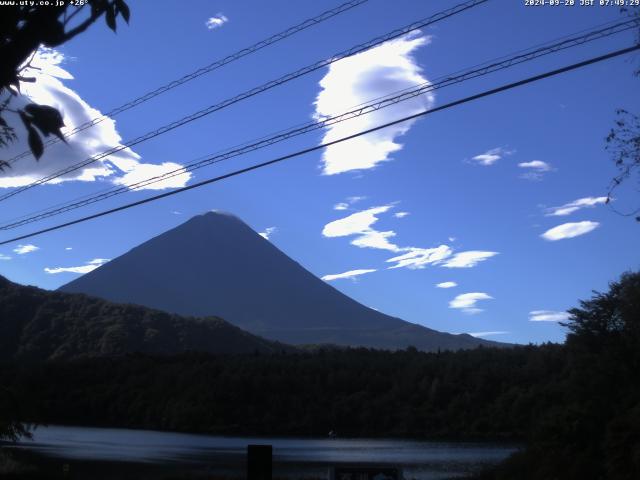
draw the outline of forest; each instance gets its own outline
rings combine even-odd
[[[123,427],[224,434],[325,436],[330,429],[342,436],[403,437],[430,439],[517,441],[526,447],[496,469],[485,474],[486,479],[528,478],[640,479],[640,365],[640,273],[629,273],[613,284],[607,293],[598,293],[571,311],[566,343],[503,349],[483,347],[455,352],[422,353],[413,348],[394,352],[356,348],[344,349],[318,348],[308,351],[227,355],[195,352],[176,355],[131,354],[114,356],[45,361],[4,361],[0,366],[0,382],[18,401],[13,407],[22,420],[37,423]]]
[[[16,284],[0,276],[0,360],[14,359],[20,362],[51,360],[63,360],[91,356],[114,356],[128,353],[171,354],[187,351],[211,352],[219,354],[290,351],[294,348],[255,336],[217,317],[194,318],[180,316],[136,305],[116,304],[97,298],[84,295],[50,291]]]

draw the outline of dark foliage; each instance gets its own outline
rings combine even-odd
[[[54,292],[14,284],[0,276],[0,360],[39,361],[50,359],[68,359],[91,356],[120,355],[133,352],[167,354],[173,354],[188,351],[198,351],[218,353],[237,353],[272,352],[291,348],[252,335],[216,317],[203,318],[199,319],[184,317],[134,305],[122,305],[83,295]]]
[[[612,180],[608,196],[608,201],[612,199],[614,193],[619,186],[628,180],[634,180],[640,185],[640,177],[637,176],[640,171],[640,117],[622,109],[618,109],[617,116],[614,125],[606,139],[607,144],[606,147],[610,153],[617,169],[618,173]],[[636,215],[640,212],[640,208],[632,211],[622,213],[623,215],[628,216]],[[640,221],[640,214],[635,220]]]
[[[31,103],[22,109],[13,110],[9,108],[12,96],[20,95],[20,82],[34,82],[33,78],[23,76],[39,46],[56,47],[70,40],[83,32],[104,14],[107,26],[115,32],[117,27],[116,20],[118,15],[128,23],[130,16],[130,10],[124,0],[88,0],[80,5],[74,5],[70,2],[61,2],[65,5],[52,5],[41,6],[28,4],[37,2],[20,2],[21,5],[3,7],[0,17],[0,95],[10,92],[9,96],[0,104],[0,148],[17,139],[15,131],[2,116],[8,113],[19,116],[26,130],[29,147],[37,159],[43,155],[44,147],[41,136],[48,137],[51,133],[63,139],[61,129],[64,125],[61,114],[53,107]],[[0,170],[9,167],[8,161],[0,160]]]
[[[606,138],[606,149],[610,152],[618,173],[611,181],[607,198],[607,204],[613,199],[613,195],[617,188],[624,183],[634,179],[640,183],[640,141],[640,117],[622,108],[616,111],[616,118],[613,126]],[[640,6],[628,7],[620,8],[621,13],[640,19]],[[640,222],[640,208],[636,208],[630,211],[624,212],[613,209],[619,214],[626,216],[635,216],[636,221]],[[636,43],[640,44],[640,28],[636,33]],[[633,72],[635,76],[640,77],[640,67]]]
[[[596,293],[572,312],[566,345],[523,346],[505,349],[483,347],[455,352],[423,353],[414,348],[398,351],[318,347],[309,352],[221,355],[186,353],[174,356],[142,355],[79,358],[71,361],[25,362],[8,361],[0,364],[0,383],[23,401],[21,419],[32,422],[145,428],[223,434],[324,435],[332,429],[342,436],[388,436],[469,440],[517,440],[527,446],[485,477],[490,480],[587,479],[632,480],[640,477],[640,289],[640,273],[625,274],[604,293]]]
[[[37,422],[112,426],[229,434],[298,435],[325,435],[331,429],[344,436],[386,436],[464,439],[523,439],[533,424],[541,420],[551,404],[563,402],[564,394],[559,385],[564,363],[563,349],[556,344],[539,347],[520,347],[508,350],[489,348],[456,352],[423,353],[413,349],[393,352],[363,349],[319,350],[313,353],[218,356],[194,353],[168,357],[140,355],[110,358],[93,358],[68,362],[48,362],[44,364],[6,363],[0,367],[0,383],[13,386],[24,398],[38,398],[28,419]],[[548,379],[541,385],[540,378]]]
[[[530,431],[529,448],[511,459],[490,479],[595,479],[628,480],[640,478],[640,358],[640,273],[626,273],[604,293],[594,292],[592,299],[581,302],[581,307],[571,310],[572,317],[566,326],[571,330],[564,348],[566,361],[560,387],[564,393],[562,402],[554,403]],[[537,379],[541,383],[546,383],[548,379]]]

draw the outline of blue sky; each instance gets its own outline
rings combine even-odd
[[[199,213],[218,208],[237,215],[312,272],[367,306],[441,331],[468,332],[497,340],[525,343],[563,340],[565,331],[557,323],[564,311],[617,278],[623,271],[638,268],[638,224],[601,204],[615,170],[603,145],[618,107],[639,111],[638,79],[631,76],[640,59],[626,56],[428,116],[392,130],[84,224],[0,247],[0,273],[15,281],[52,289]],[[3,202],[2,222],[119,184],[152,176],[205,155],[310,120],[313,116],[339,113],[367,100],[616,19],[620,15],[616,7],[524,7],[521,2],[495,0],[357,57],[345,60],[127,150],[63,182],[35,188]],[[334,1],[170,1],[160,3],[131,1],[131,26],[120,25],[116,36],[101,24],[40,59],[47,67],[28,91],[36,101],[50,101],[64,111],[68,126],[79,123],[99,111],[104,113],[135,97],[338,4]],[[76,137],[69,148],[60,144],[48,150],[40,163],[28,158],[0,178],[0,193],[198,110],[316,61],[456,4],[450,1],[371,0],[364,5],[176,89]],[[173,180],[167,189],[223,173],[432,106],[632,44],[635,35],[628,32],[449,88],[336,128],[310,134]],[[159,190],[131,192],[80,210],[1,234],[5,238],[152,195]],[[617,192],[614,206],[623,211],[639,200],[633,188]],[[18,144],[9,153],[19,153],[25,146]]]

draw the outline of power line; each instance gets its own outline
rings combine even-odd
[[[602,28],[598,27],[580,36],[567,36],[561,41],[545,46],[520,51],[511,57],[500,57],[500,61],[486,62],[479,67],[469,69],[455,75],[443,76],[433,82],[428,82],[364,103],[349,111],[320,120],[299,125],[272,135],[209,155],[174,170],[130,184],[115,187],[96,194],[84,196],[74,201],[63,203],[30,215],[26,215],[0,226],[0,230],[9,230],[55,216],[140,188],[165,180],[269,146],[297,136],[361,116],[417,97],[429,92],[466,81],[533,60],[552,53],[571,48],[629,30],[640,25],[640,19],[630,19]]]
[[[217,182],[275,164],[340,143],[411,120],[467,103],[544,79],[623,55],[640,49],[640,43],[636,45],[615,51],[596,57],[505,85],[470,96],[390,122],[335,140],[289,154],[264,162],[209,179],[171,191],[84,217],[0,242],[3,245],[60,229],[131,208]]]
[[[75,164],[0,196],[1,202],[20,193],[45,183],[77,170],[120,151],[156,137],[222,109],[322,68],[342,59],[365,51],[385,42],[399,37],[416,30],[438,22],[486,2],[489,0],[470,0],[453,7],[366,42],[288,74],[201,110],[136,138],[132,140]]]
[[[64,135],[65,139],[113,117],[199,77],[285,39],[311,27],[319,24],[351,9],[361,5],[370,0],[351,0],[280,32],[216,61],[161,86],[126,103],[100,116],[94,118],[76,127]],[[8,160],[9,164],[32,154],[28,150]],[[60,141],[57,137],[53,136],[43,144],[47,147]]]

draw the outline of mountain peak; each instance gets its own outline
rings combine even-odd
[[[267,338],[295,344],[333,344],[395,349],[412,345],[424,350],[467,348],[490,343],[479,339],[442,333],[389,316],[360,304],[313,275],[253,230],[239,218],[231,213],[214,210],[196,216],[179,226],[157,236],[95,270],[61,287],[62,291],[89,294],[117,302],[138,304],[173,313],[192,316],[218,316],[250,332]]]

